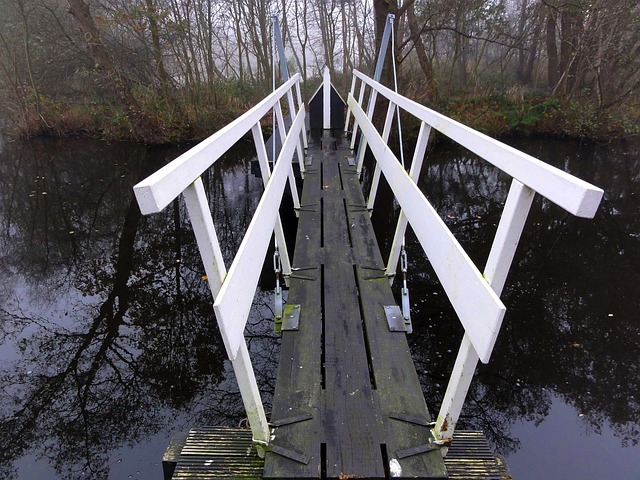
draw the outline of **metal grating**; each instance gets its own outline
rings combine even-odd
[[[482,431],[455,431],[453,441],[445,458],[445,464],[450,478],[460,480],[476,480],[480,479],[491,480],[507,480],[512,478],[505,463],[500,457],[493,453]]]
[[[252,443],[252,435],[250,430],[225,427],[199,427],[190,431],[177,463],[172,479],[176,480],[187,479],[241,478],[248,479],[262,479],[264,460],[259,458],[256,450]]]
[[[251,430],[226,427],[201,427],[190,430],[180,454],[172,477],[173,480],[213,479],[226,478],[262,479],[264,460],[259,458],[252,442]],[[445,461],[449,478],[459,480],[508,480],[512,478],[504,461],[493,453],[486,439],[481,431],[456,431]]]

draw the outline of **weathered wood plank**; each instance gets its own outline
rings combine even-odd
[[[296,269],[290,281],[289,302],[301,304],[300,324],[298,331],[284,331],[282,335],[281,352],[270,423],[288,423],[275,428],[273,444],[290,451],[306,456],[309,461],[305,464],[276,453],[268,452],[265,459],[264,478],[319,478],[321,473],[320,463],[321,411],[320,406],[321,374],[320,365],[321,349],[320,338],[322,332],[320,246],[320,172],[314,169],[306,175],[301,203],[303,207],[300,213],[295,248],[293,268],[303,269],[305,278],[296,278]],[[310,419],[292,423],[287,422],[306,414],[311,415]]]
[[[250,430],[226,427],[200,427],[191,429],[187,436],[176,467],[172,477],[173,480],[231,478],[260,479],[262,474],[263,460],[258,457],[256,449],[252,444],[252,434]]]
[[[324,425],[325,431],[327,463],[326,470],[328,478],[342,478],[350,476],[363,476],[369,478],[385,478],[372,387],[370,380],[369,367],[354,272],[348,219],[346,215],[341,176],[335,150],[324,155],[323,162],[324,239],[326,255],[324,264],[325,278],[324,288],[325,304],[325,344],[326,398]]]
[[[389,473],[388,461],[395,460],[401,466],[403,478],[446,478],[446,470],[439,451],[423,452],[430,439],[430,418],[404,334],[388,332],[383,306],[395,302],[384,273],[384,267],[354,167],[348,164],[349,149],[338,140],[328,139],[325,134],[320,144],[310,145],[310,154],[314,160],[306,175],[293,266],[289,302],[302,304],[299,332],[283,332],[281,356],[271,421],[277,424],[292,419],[303,420],[275,428],[274,450],[266,455],[264,478],[344,478],[350,476],[385,478]]]
[[[385,267],[368,214],[358,206],[366,204],[357,177],[343,175],[345,192],[349,209],[349,220],[355,260],[357,265],[358,288],[360,293],[368,344],[371,355],[371,361],[379,402],[379,414],[385,430],[385,441],[388,459],[398,461],[402,469],[402,477],[415,477],[446,478],[446,470],[440,454],[437,450],[414,455],[400,459],[396,452],[427,444],[431,441],[430,427],[401,420],[397,417],[407,417],[423,420],[426,424],[431,421],[405,335],[400,332],[390,332],[384,313],[384,305],[395,305],[395,300],[384,274]],[[351,168],[344,158],[341,162],[341,167],[345,172]]]
[[[253,444],[250,430],[227,427],[200,427],[191,429],[183,441],[185,445],[178,453],[176,472],[170,478],[177,480],[232,478],[262,479],[263,459],[259,458]],[[510,478],[508,469],[503,460],[492,452],[482,432],[456,430],[446,461],[450,478],[465,480],[489,480],[499,478]]]

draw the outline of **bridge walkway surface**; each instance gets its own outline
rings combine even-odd
[[[404,332],[390,330],[384,308],[395,304],[353,161],[351,151],[341,132],[333,136],[326,130],[311,136],[305,175],[288,301],[288,305],[300,305],[298,330],[287,330],[287,308],[283,322],[282,345],[271,418],[274,434],[265,461],[264,478],[385,478],[392,476],[411,478],[446,478],[447,472],[439,449],[431,443],[430,418]]]

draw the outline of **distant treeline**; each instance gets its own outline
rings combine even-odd
[[[640,39],[640,3],[635,0],[418,0],[412,1],[366,0],[95,0],[0,0],[0,109],[20,135],[55,134],[84,134],[157,143],[202,138],[244,111],[270,90],[272,79],[272,14],[280,20],[290,69],[303,74],[305,99],[317,84],[322,67],[327,64],[337,87],[346,92],[353,67],[371,73],[387,13],[395,13],[394,54],[402,93],[493,134],[524,131],[595,137],[636,135],[639,129]],[[389,60],[383,81],[392,80]]]

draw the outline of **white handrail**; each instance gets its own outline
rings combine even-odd
[[[300,74],[297,74],[247,112],[165,166],[136,185],[134,189],[142,214],[146,215],[159,212],[181,193],[228,150],[250,131],[252,127],[262,119],[300,79]]]
[[[264,258],[266,254],[271,236],[278,217],[278,211],[291,165],[291,159],[295,151],[304,122],[304,111],[300,110],[297,115],[278,157],[266,188],[223,284],[215,300],[214,308],[229,357],[235,359],[240,344],[244,339],[243,334],[257,285]]]
[[[401,108],[497,167],[576,216],[588,218],[593,218],[603,194],[603,190],[529,155],[507,145],[396,93],[358,71],[354,71],[355,76]]]
[[[488,361],[506,309],[477,268],[413,180],[405,172],[397,158],[379,134],[362,109],[350,96],[351,109],[384,175],[431,263],[465,329],[469,334],[475,347],[484,363]]]
[[[372,192],[374,196],[378,170],[382,171],[402,208],[386,272],[393,276],[398,261],[399,243],[408,221],[416,234],[465,329],[465,333],[459,351],[433,432],[436,442],[442,445],[442,455],[446,454],[478,361],[488,362],[497,338],[505,310],[499,298],[517,247],[535,192],[539,193],[576,216],[590,218],[594,216],[603,195],[603,190],[483,134],[398,94],[355,70],[353,76],[361,81],[359,100],[354,99],[356,86],[354,81],[348,99],[349,110],[354,116],[353,132],[360,128],[364,144],[369,146],[376,160],[376,170]],[[512,183],[483,274],[481,274],[416,185],[428,138],[428,132],[432,127],[513,177]],[[385,143],[389,128],[388,117],[382,137],[371,122],[371,112],[375,106],[368,104],[367,115],[361,107],[365,85],[371,89],[370,97],[375,99],[377,93],[423,122],[410,174],[406,173],[397,158]],[[369,206],[373,206],[373,198],[369,198]]]
[[[284,274],[291,274],[291,269],[279,215],[279,208],[287,180],[289,180],[295,205],[298,198],[292,166],[293,153],[297,150],[302,164],[305,110],[302,103],[288,132],[285,131],[280,102],[286,95],[289,108],[293,106],[291,93],[294,86],[299,90],[300,75],[297,74],[246,113],[135,186],[134,191],[142,213],[147,214],[159,212],[178,196],[183,195],[214,300],[214,310],[228,356],[233,366],[255,443],[262,457],[270,439],[270,432],[244,336],[244,331],[261,270],[271,237],[274,232],[282,260]],[[218,159],[249,131],[252,132],[261,169],[265,182],[265,190],[228,273],[225,267],[201,176]],[[270,173],[260,122],[270,109],[275,109],[278,115],[282,147],[272,173]]]

